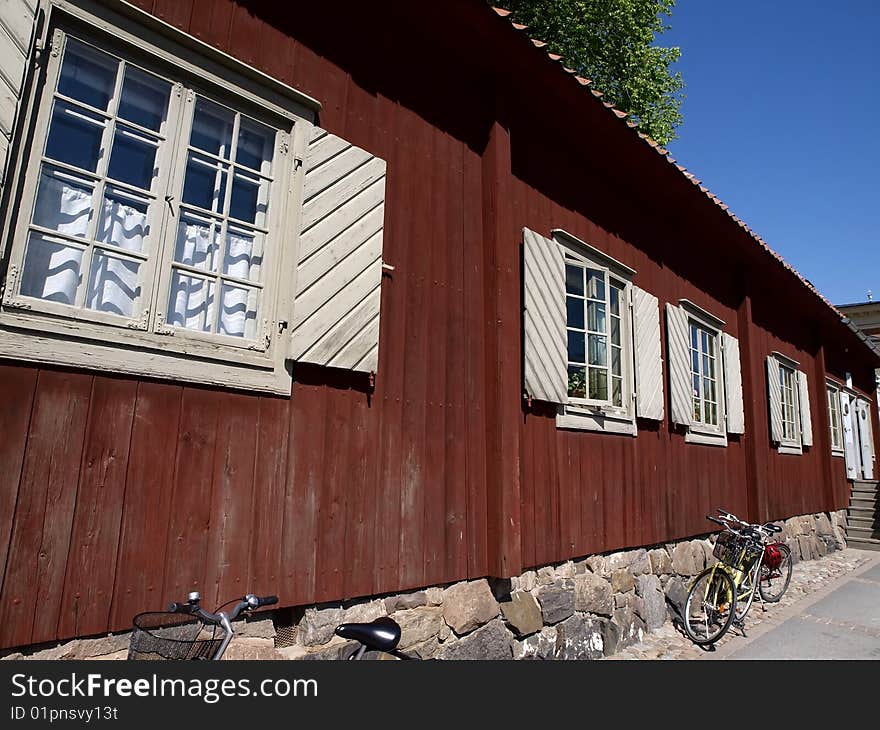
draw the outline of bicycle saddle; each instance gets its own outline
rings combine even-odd
[[[777,525],[770,523],[766,523],[763,527],[769,531],[774,533],[778,533],[782,531],[782,528]]]
[[[369,623],[347,623],[341,624],[334,630],[337,636],[358,641],[369,648],[384,652],[390,651],[396,648],[401,638],[401,628],[394,620],[388,617],[380,617]]]

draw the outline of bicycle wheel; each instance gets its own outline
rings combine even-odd
[[[765,602],[775,602],[779,601],[789,586],[793,567],[793,562],[790,549],[785,544],[777,544],[776,548],[782,552],[782,559],[778,567],[771,569],[762,564],[759,586],[760,595]]]
[[[754,582],[755,572],[755,566],[753,566],[745,575],[738,589],[735,611],[735,619],[738,623],[743,621],[751,606],[756,593]]]
[[[688,593],[684,609],[684,628],[690,639],[698,645],[706,645],[718,641],[728,629],[735,616],[736,606],[736,591],[733,581],[726,571],[716,566],[704,571],[695,578]]]

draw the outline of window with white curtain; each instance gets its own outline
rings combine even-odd
[[[176,75],[173,66],[80,37],[55,30],[45,88],[35,110],[36,122],[3,301],[4,312],[51,315],[50,323],[74,322],[80,334],[108,333],[105,339],[129,338],[138,331],[164,349],[213,357],[252,358],[268,350],[273,328],[283,217],[293,172],[289,151],[293,121],[185,74]]]
[[[843,430],[840,408],[840,388],[829,380],[826,385],[827,404],[829,414],[830,438],[832,451],[833,455],[842,456],[844,451]]]

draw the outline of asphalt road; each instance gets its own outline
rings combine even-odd
[[[832,659],[863,660],[880,659],[880,553],[864,553],[873,557],[870,563],[844,576],[806,600],[793,605],[772,626],[764,627],[716,652],[712,659],[768,659],[789,660]]]

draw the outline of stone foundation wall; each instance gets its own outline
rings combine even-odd
[[[236,635],[225,656],[231,659],[345,659],[358,647],[333,635],[335,627],[342,622],[365,622],[388,614],[403,628],[399,649],[426,659],[599,659],[632,644],[670,620],[686,598],[688,579],[712,563],[713,536],[679,542],[587,557],[528,571],[511,579],[466,581],[411,593],[269,613],[236,622]],[[780,538],[790,546],[795,561],[815,559],[845,547],[845,511],[796,517],[785,520]],[[125,659],[129,633],[113,635],[70,641],[48,647],[30,647],[6,653],[6,659]]]

